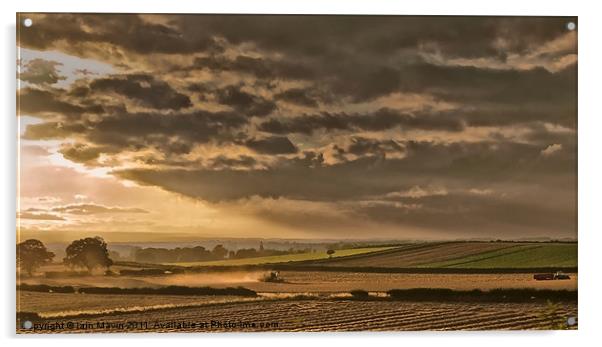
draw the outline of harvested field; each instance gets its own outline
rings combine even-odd
[[[254,298],[231,296],[192,296],[170,295],[129,295],[125,297],[121,295],[99,294],[81,294],[49,293],[32,292],[19,290],[17,294],[17,309],[21,312],[35,312],[44,317],[53,317],[68,316],[117,311],[138,310],[167,307],[193,306],[203,304],[253,300]]]
[[[350,291],[356,289],[363,289],[369,291],[385,291],[398,288],[448,288],[461,290],[480,289],[484,290],[500,288],[515,288],[560,289],[577,290],[577,274],[570,274],[571,280],[545,281],[537,281],[532,278],[532,274],[410,274],[376,273],[332,272],[313,272],[281,271],[281,275],[287,283],[275,283],[257,282],[241,284],[245,287],[260,292],[333,292]]]
[[[78,287],[117,287],[126,288],[157,287],[173,285],[199,286],[226,287],[230,287],[248,283],[258,282],[261,277],[265,274],[265,271],[231,271],[229,272],[201,273],[161,275],[162,276],[144,276],[140,277],[132,276],[85,276],[79,277],[45,278],[44,276],[28,277],[19,278],[17,283],[44,284],[55,286],[63,286],[68,285]]]
[[[340,292],[361,289],[372,291],[385,291],[398,288],[440,288],[463,289],[527,288],[546,289],[562,289],[573,290],[577,289],[577,273],[570,273],[571,280],[545,281],[535,281],[531,273],[511,274],[445,274],[391,273],[335,272],[313,271],[281,271],[280,274],[285,283],[263,282],[258,279],[266,272],[245,272],[153,276],[138,278],[130,278],[126,276],[93,278],[68,278],[58,279],[28,278],[26,283],[37,284],[41,283],[56,286],[71,286],[80,287],[93,286],[130,288],[155,287],[178,284],[187,284],[191,286],[209,286],[218,288],[242,286],[258,292],[274,292],[293,293],[316,292]]]
[[[328,300],[275,300],[259,302],[233,303],[187,308],[182,308],[134,313],[116,314],[84,318],[71,317],[67,320],[39,320],[34,322],[37,331],[20,329],[19,333],[38,332],[65,332],[70,333],[93,332],[198,332],[243,331],[360,331],[440,330],[548,329],[564,323],[569,316],[577,317],[577,307],[575,303],[564,303],[552,308],[544,304],[451,303],[376,301]]]

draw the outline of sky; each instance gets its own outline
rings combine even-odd
[[[18,35],[19,197],[18,218],[19,238],[35,237],[52,242],[99,234],[110,241],[161,241],[227,237],[329,239],[513,239],[533,237],[576,238],[577,130],[577,32],[566,28],[576,18],[546,17],[281,16],[238,15],[21,14]],[[22,25],[24,18],[32,18],[32,27]]]

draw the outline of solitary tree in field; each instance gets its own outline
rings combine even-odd
[[[332,258],[332,255],[336,252],[332,249],[330,249],[326,252],[329,256],[329,258]]]
[[[95,268],[100,267],[108,269],[113,263],[109,256],[106,242],[99,236],[92,238],[86,238],[74,241],[66,248],[66,256],[63,260],[64,264],[73,267],[81,267],[85,268],[90,272]]]
[[[47,251],[46,247],[41,241],[34,239],[29,239],[16,245],[16,258],[18,267],[26,272],[31,276],[34,271],[42,265],[50,263],[55,255],[54,253]]]

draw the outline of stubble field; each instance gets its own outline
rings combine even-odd
[[[73,328],[60,331],[69,333],[94,332],[149,332],[210,332],[233,331],[363,331],[460,330],[478,330],[549,329],[554,322],[546,312],[550,310],[545,304],[517,303],[506,304],[494,303],[463,303],[372,301],[333,300],[276,300],[270,301],[224,304],[120,314],[104,315],[84,318],[74,317],[61,320],[53,319],[36,322],[41,328],[46,323],[51,324],[71,322]],[[563,322],[569,317],[577,315],[577,307],[573,304],[564,304],[557,307],[553,314]],[[19,332],[37,332],[32,329],[25,330]],[[112,327],[104,329],[100,324]],[[218,326],[215,322],[220,322],[223,326]]]

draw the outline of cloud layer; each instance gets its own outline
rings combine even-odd
[[[19,46],[33,50],[56,51],[113,65],[116,72],[100,76],[83,75],[65,88],[56,84],[64,79],[56,69],[62,62],[40,59],[23,62],[19,78],[28,84],[18,91],[20,113],[40,120],[27,126],[22,137],[28,141],[59,141],[62,158],[88,167],[108,169],[115,178],[165,190],[286,227],[326,231],[343,236],[348,219],[368,221],[377,237],[379,228],[402,239],[406,230],[419,230],[429,237],[515,237],[519,235],[575,236],[576,230],[576,85],[577,33],[566,30],[567,17],[459,17],[287,16],[28,14],[37,25],[21,30]],[[100,211],[96,208],[74,207],[67,211],[50,210],[36,215],[42,217],[53,212]],[[334,211],[326,216],[317,206]]]

